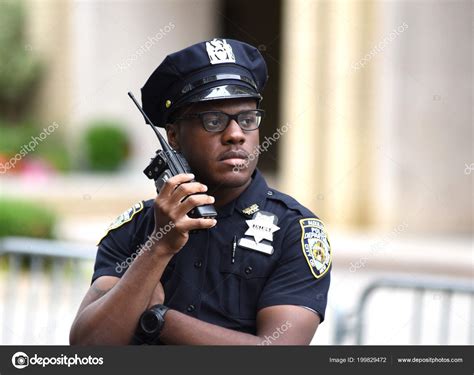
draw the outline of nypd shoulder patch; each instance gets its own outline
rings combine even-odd
[[[132,220],[133,217],[138,213],[143,210],[144,207],[143,202],[138,202],[118,216],[109,226],[106,231],[106,232],[103,237],[99,240],[98,245],[102,240],[110,231],[118,228],[124,224]]]
[[[323,223],[319,219],[313,218],[300,219],[301,233],[301,240],[302,250],[306,260],[315,278],[320,278],[329,270],[332,260],[332,253],[328,236]]]

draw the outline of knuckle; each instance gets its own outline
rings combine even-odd
[[[173,176],[173,182],[178,183],[179,183],[190,180],[186,173],[182,173],[175,176]]]
[[[189,185],[191,184],[180,184],[176,189],[178,193],[182,193],[186,194],[190,193],[191,187]]]
[[[192,195],[187,198],[187,199],[190,204],[195,205],[199,204],[200,202],[200,201],[199,197],[195,195]]]
[[[181,183],[187,180],[186,175],[187,174],[179,174],[174,176],[173,176],[166,180],[165,185],[172,187],[176,186],[176,185]]]
[[[214,225],[212,220],[202,218],[200,219],[199,220],[198,225],[203,228],[213,227],[212,226]]]
[[[174,176],[170,178],[165,181],[164,186],[166,187],[170,187],[174,186],[176,182],[175,179],[178,176]]]
[[[175,225],[175,228],[174,228],[176,231],[181,233],[184,232],[185,222],[183,219],[178,219],[174,221]]]

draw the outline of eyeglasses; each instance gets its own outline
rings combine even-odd
[[[199,118],[205,130],[209,132],[223,132],[229,124],[231,119],[237,122],[237,123],[243,131],[250,131],[258,129],[265,112],[259,108],[254,110],[246,110],[233,115],[228,114],[220,111],[209,111],[193,114],[186,115],[182,117],[176,118],[173,122],[186,119]]]

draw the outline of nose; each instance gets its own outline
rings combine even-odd
[[[223,131],[222,136],[222,142],[225,144],[243,144],[245,141],[245,135],[244,133],[238,124],[234,119],[231,119],[230,122],[225,130]]]

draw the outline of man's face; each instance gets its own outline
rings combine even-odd
[[[206,131],[198,117],[190,119],[182,120],[170,126],[167,131],[170,144],[184,155],[198,181],[207,184],[212,187],[235,188],[245,185],[249,180],[257,165],[258,157],[256,152],[259,142],[259,130],[243,131],[235,121],[232,119],[224,131],[215,133]],[[206,111],[220,111],[230,114],[236,114],[242,111],[256,109],[257,105],[255,99],[229,99],[197,103],[179,112],[178,117],[194,114]]]

